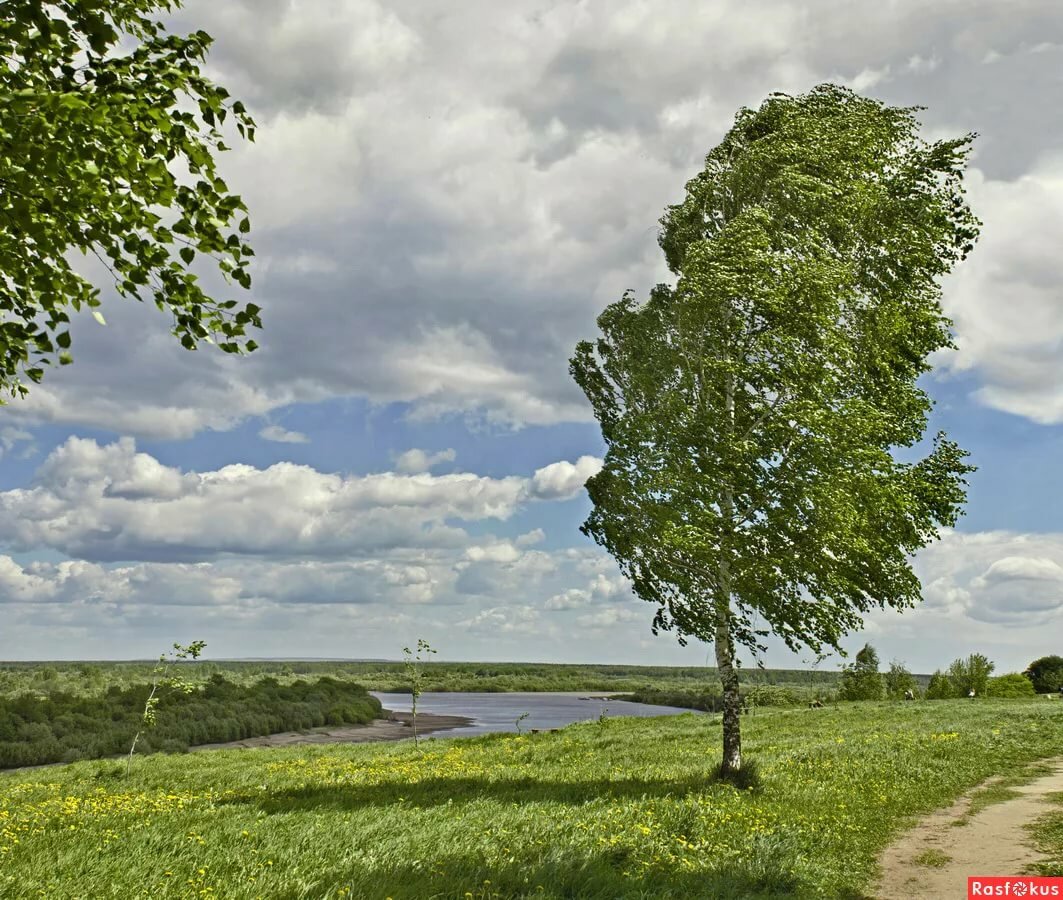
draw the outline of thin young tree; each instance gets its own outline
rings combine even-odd
[[[630,291],[599,316],[600,338],[577,345],[570,371],[591,402],[608,449],[602,471],[586,483],[594,507],[581,529],[614,555],[637,595],[658,606],[652,627],[713,643],[724,693],[722,773],[741,769],[740,707],[737,646],[763,650],[762,638],[772,631],[792,649],[833,647],[875,607],[912,607],[921,597],[909,556],[955,522],[966,498],[967,453],[940,432],[919,461],[902,463],[892,451],[922,442],[932,402],[916,380],[930,369],[928,355],[953,344],[940,301],[939,279],[971,250],[980,224],[963,198],[962,176],[973,135],[928,143],[920,139],[914,108],[893,108],[835,85],[822,85],[799,97],[773,93],[757,110],[743,108],[678,205],[666,209],[658,239],[677,284],[657,286],[641,306]]]
[[[145,729],[155,728],[157,719],[157,709],[166,688],[168,694],[178,692],[190,694],[197,686],[171,671],[174,665],[184,660],[197,660],[206,646],[205,641],[194,641],[187,645],[173,644],[173,649],[161,655],[152,672],[151,687],[142,712],[140,725],[134,737],[127,758],[126,773],[128,777],[137,744]]]
[[[415,745],[419,746],[419,738],[417,727],[418,702],[423,691],[424,674],[422,663],[426,660],[428,655],[437,653],[426,640],[418,638],[414,652],[408,647],[403,647],[404,665],[410,686],[411,698],[411,721]]]

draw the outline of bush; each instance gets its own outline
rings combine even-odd
[[[884,675],[886,694],[889,699],[896,700],[903,699],[906,692],[910,690],[916,693],[917,687],[916,682],[910,671],[900,662],[895,660],[891,663],[889,671]]]
[[[941,670],[937,670],[931,677],[925,693],[925,699],[929,700],[948,699],[958,696],[951,681]]]
[[[1028,677],[1037,693],[1047,693],[1054,692],[1063,688],[1063,657],[1056,655],[1052,655],[1038,659],[1031,663],[1024,674]]]
[[[1037,696],[1033,682],[1023,674],[1013,673],[989,679],[986,691],[988,697],[1012,699]]]
[[[948,677],[952,684],[953,696],[966,697],[973,690],[978,697],[985,696],[989,678],[996,666],[982,654],[970,654],[966,659],[957,659],[949,666]]]

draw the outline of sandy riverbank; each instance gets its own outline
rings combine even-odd
[[[412,715],[408,712],[387,713],[389,718],[377,719],[366,725],[327,726],[302,732],[286,732],[254,737],[238,741],[198,745],[189,748],[190,752],[226,749],[284,747],[302,744],[351,743],[376,742],[413,738]],[[472,724],[473,720],[465,716],[442,715],[419,713],[417,719],[417,734],[423,736]]]

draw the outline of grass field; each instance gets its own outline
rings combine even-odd
[[[747,756],[758,764],[760,785],[741,790],[712,778],[719,761],[719,729],[710,718],[614,719],[568,727],[557,733],[431,741],[418,750],[410,743],[223,752],[139,759],[128,781],[113,762],[97,762],[0,776],[0,896],[8,897],[441,898],[578,897],[861,897],[873,881],[877,854],[912,817],[943,805],[993,773],[1015,773],[1034,760],[1063,753],[1063,706],[1041,701],[945,701],[910,704],[844,704],[835,709],[782,711],[743,720]]]

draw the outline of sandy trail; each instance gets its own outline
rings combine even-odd
[[[967,893],[967,877],[973,875],[1017,875],[1025,873],[1029,866],[1045,858],[1032,846],[1031,836],[1023,827],[1050,811],[1045,795],[1063,790],[1063,758],[1048,761],[1053,773],[1009,789],[1021,796],[987,806],[970,818],[965,826],[959,827],[952,824],[967,813],[976,789],[948,808],[931,814],[887,849],[881,860],[882,873],[874,895],[879,900],[932,900],[964,897]],[[929,850],[937,851],[949,859],[943,866],[935,867],[918,864],[915,859]],[[992,779],[982,787],[1000,779]]]

